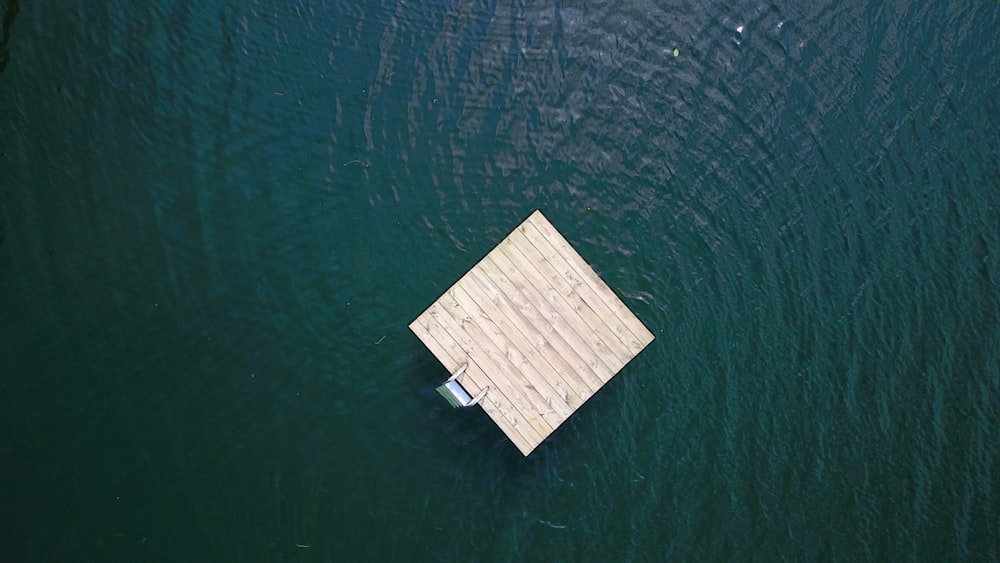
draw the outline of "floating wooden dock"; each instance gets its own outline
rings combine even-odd
[[[535,212],[408,326],[450,373],[468,363],[460,382],[471,397],[489,388],[480,405],[526,457],[532,451],[653,340],[653,336],[539,211]]]

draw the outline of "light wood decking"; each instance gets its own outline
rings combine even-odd
[[[539,211],[535,212],[409,325],[412,331],[451,373],[468,362],[468,368],[460,383],[472,397],[488,386],[489,390],[479,405],[526,456],[653,340],[653,336]]]

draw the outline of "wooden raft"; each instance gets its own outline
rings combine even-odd
[[[655,338],[635,316],[538,210],[536,211],[409,325],[412,331],[451,373],[468,363],[466,374],[459,380],[471,397],[489,388],[480,405],[525,456],[531,452]]]

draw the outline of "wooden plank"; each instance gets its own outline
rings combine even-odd
[[[470,358],[458,342],[453,339],[435,318],[431,308],[414,322],[420,323],[418,336],[425,335],[421,339],[425,344],[446,367],[452,373],[464,364],[470,365],[460,383],[468,392],[475,394],[488,386],[490,381],[482,366]],[[503,422],[490,415],[507,435],[516,434],[523,436],[523,441],[527,444],[537,443],[545,438],[534,430],[509,398],[500,390],[496,393],[491,389],[480,403],[486,412],[490,413],[488,406],[493,406],[499,415],[503,415]]]
[[[512,378],[508,380],[499,378],[504,374],[498,374],[490,378],[497,387],[508,385],[524,385],[527,390],[537,393],[547,406],[554,410],[561,421],[569,417],[575,409],[568,404],[563,392],[556,389],[539,369],[539,364],[521,352],[511,339],[515,335],[506,335],[493,319],[502,317],[502,313],[491,307],[489,311],[485,310],[470,296],[463,278],[448,293],[468,315],[472,317],[474,323],[482,330],[489,342],[507,358],[511,371],[507,372]]]
[[[410,324],[410,328],[450,372],[468,362],[466,376],[459,382],[472,396],[486,387],[490,388],[480,405],[525,456],[529,454],[654,338],[650,332],[540,212],[536,211]]]
[[[451,305],[453,300],[447,291],[436,304],[443,313],[435,317],[460,344],[470,357],[483,367],[490,380],[490,384],[502,388],[505,394],[542,438],[549,435],[562,419],[537,391],[521,383],[523,379],[505,355],[491,346],[482,330],[471,319],[465,320],[464,311],[459,316]],[[514,381],[514,384],[506,384],[505,381]]]
[[[529,218],[522,230],[543,254],[550,256],[543,249],[543,240],[572,267],[589,288],[599,295],[612,313],[624,326],[633,339],[628,346],[637,354],[653,339],[653,335],[601,279],[588,264],[538,211]],[[530,234],[532,229],[539,234],[540,238]]]
[[[528,224],[536,229],[557,249],[565,256],[575,258],[573,262],[577,270],[594,290],[605,296],[605,300],[612,308],[618,317],[638,339],[641,345],[635,350],[636,354],[655,338],[652,333],[597,274],[592,268],[551,224],[541,213],[536,211],[529,220]]]
[[[498,423],[498,427],[516,444],[521,451],[530,451],[545,439],[545,435],[539,434],[523,416],[510,399],[497,389],[490,389],[479,405],[497,423],[497,416],[492,416],[491,407],[502,419],[504,423]],[[470,382],[480,376],[485,377],[484,369],[477,363],[467,358],[469,367],[466,372],[469,377],[463,376],[463,382]],[[460,352],[462,347],[456,346]]]
[[[486,372],[486,367],[469,355],[461,342],[457,341],[440,321],[442,315],[448,316],[441,309],[440,303],[436,302],[418,319],[421,323],[421,328],[430,338],[430,342],[424,339],[425,343],[446,367],[451,374],[464,364],[468,364],[466,375],[461,378],[460,384],[473,396],[492,384]],[[507,417],[507,421],[531,443],[544,439],[543,435],[534,430],[503,390],[490,389],[480,405],[490,399],[490,404],[501,403],[497,406]]]
[[[582,398],[588,397],[593,391],[585,385],[556,351],[536,332],[525,333],[523,327],[519,327],[510,317],[517,318],[512,306],[497,293],[491,293],[477,282],[475,275],[464,276],[456,285],[466,291],[471,298],[483,309],[490,308],[490,320],[496,325],[496,329],[533,365],[541,372],[546,381],[567,405],[571,409],[567,417],[582,404]]]
[[[486,375],[486,381],[479,389],[489,387],[491,391],[498,390],[505,396],[511,407],[527,425],[538,440],[544,440],[555,426],[545,419],[554,418],[542,401],[532,403],[524,396],[524,390],[518,387],[501,387],[494,384],[495,373],[503,369],[503,360],[492,350],[473,345],[475,337],[465,332],[461,325],[469,323],[460,323],[438,302],[434,311],[435,318],[468,356],[470,360],[480,366]],[[531,410],[522,408],[523,403],[533,404]],[[470,393],[478,391],[478,389],[470,389]]]
[[[519,267],[531,283],[578,332],[591,343],[594,350],[602,353],[604,357],[614,356],[618,361],[608,364],[612,372],[616,372],[635,356],[616,333],[584,297],[579,290],[586,286],[580,281],[575,288],[555,269],[547,258],[541,255],[532,243],[518,231],[509,240],[512,244],[499,247],[508,249],[507,255],[515,265]]]
[[[437,322],[429,312],[425,312],[409,326],[412,331],[447,369],[452,373],[467,362],[469,366],[461,382],[465,389],[475,395],[490,382],[480,365],[470,360],[459,344],[452,339]],[[520,412],[502,391],[491,389],[479,404],[509,439],[526,455],[544,439],[530,425]]]
[[[553,346],[546,336],[527,323],[517,310],[515,305],[494,284],[477,272],[477,274],[468,276],[468,281],[473,281],[483,299],[491,301],[498,310],[504,312],[499,324],[521,350],[530,349],[532,354],[537,354],[546,366],[547,373],[556,380],[570,389],[580,400],[576,407],[599,388],[580,375],[577,370],[591,371],[589,367],[581,360],[574,367],[560,350]],[[594,381],[601,381],[597,376],[592,375]]]
[[[599,389],[603,382],[614,373],[592,349],[588,342],[584,339],[560,317],[554,314],[545,306],[543,298],[524,287],[523,281],[518,283],[516,273],[514,281],[509,277],[508,272],[500,267],[490,254],[475,274],[484,276],[490,284],[498,288],[515,307],[521,318],[526,330],[531,330],[540,334],[562,354],[572,366],[584,365],[586,369],[578,369],[577,373],[588,379],[588,386],[594,389]],[[500,261],[504,262],[502,255],[496,255]],[[507,268],[514,267],[507,261]]]
[[[550,302],[536,284],[540,283],[529,276],[531,270],[525,271],[512,261],[507,252],[502,251],[492,255],[494,261],[508,278],[518,287],[530,302],[547,321],[560,328],[560,333],[571,338],[575,335],[578,340],[583,343],[583,349],[575,347],[572,350],[579,354],[589,354],[597,357],[606,366],[606,377],[610,378],[623,364],[617,357],[584,323],[580,322],[578,317],[568,318],[560,308]],[[579,327],[576,323],[584,325]]]
[[[598,278],[596,283],[591,283],[587,276],[580,272],[591,269],[579,256],[564,239],[554,240],[540,231],[535,224],[527,222],[516,229],[530,240],[537,251],[564,278],[616,334],[622,342],[631,348],[638,340],[637,336],[619,315],[610,299],[619,300],[609,289],[605,292],[601,290],[607,286]]]

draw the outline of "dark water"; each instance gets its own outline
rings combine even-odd
[[[413,0],[264,2],[70,2],[5,0],[0,46],[0,557],[3,561],[318,561],[999,560],[1000,547],[1000,5],[996,2],[418,2]],[[405,325],[536,207],[543,211],[657,336],[652,346],[526,460],[479,411],[453,412],[432,390],[446,374]]]

